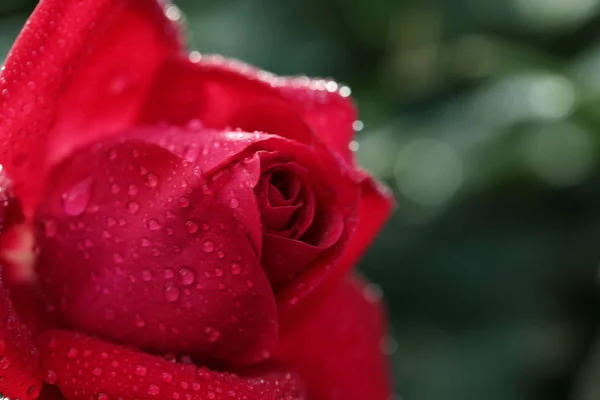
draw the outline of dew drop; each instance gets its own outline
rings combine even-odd
[[[150,384],[148,388],[148,393],[149,395],[156,396],[160,394],[160,389],[157,385],[153,384]]]
[[[133,184],[130,184],[128,187],[128,194],[132,196],[134,196],[138,194],[139,190],[137,186]]]
[[[113,161],[116,160],[117,156],[117,151],[114,149],[110,149],[108,153],[108,159],[109,161]]]
[[[152,280],[152,273],[150,270],[146,269],[144,269],[141,274],[142,279],[143,281],[148,282]]]
[[[127,209],[131,214],[135,214],[139,211],[140,207],[139,203],[138,203],[134,201],[130,201],[127,205]]]
[[[109,396],[104,393],[98,393],[96,397],[96,400],[109,400]]]
[[[198,231],[199,228],[197,223],[196,222],[192,220],[188,220],[185,224],[187,232],[191,234],[192,234]]]
[[[157,186],[158,184],[158,180],[157,176],[151,173],[148,173],[145,177],[145,184],[149,187],[153,188]]]
[[[202,244],[202,249],[203,247],[204,252],[209,253],[213,252],[215,250],[215,246],[214,242],[209,240],[205,240]]]
[[[139,328],[143,328],[146,324],[145,322],[139,314],[134,317],[134,322],[135,326]]]
[[[75,348],[72,347],[68,349],[67,353],[67,357],[72,358],[73,358],[77,357],[78,353],[78,350]]]
[[[118,253],[114,253],[113,256],[113,260],[114,262],[119,264],[124,262],[124,258],[122,254]]]
[[[53,370],[48,370],[45,377],[45,381],[49,384],[56,384],[58,380],[58,378],[56,372]]]
[[[150,247],[152,244],[148,238],[143,238],[141,243],[142,247]]]
[[[110,190],[112,194],[118,194],[120,192],[120,188],[118,184],[114,183],[112,184],[111,185]]]
[[[136,365],[135,374],[138,376],[142,376],[140,377],[146,376],[147,372],[147,368],[144,366],[138,365],[137,367]]]
[[[212,343],[216,342],[219,339],[220,335],[220,331],[210,326],[205,328],[205,333],[208,341]]]
[[[242,270],[241,264],[233,262],[235,263],[231,263],[230,267],[230,271],[232,275],[237,275],[241,274]]]
[[[167,383],[171,383],[173,379],[173,377],[170,373],[164,372],[161,374],[161,378],[163,382]]]
[[[184,267],[179,270],[179,280],[182,285],[186,286],[190,285],[194,283],[196,278],[195,272],[192,269]]]
[[[223,276],[223,270],[219,268],[216,268],[215,271],[215,276],[219,277]]]
[[[229,201],[229,207],[233,209],[237,208],[238,207],[240,203],[238,199],[234,197],[232,197]]]
[[[76,216],[81,215],[88,205],[91,199],[92,193],[92,186],[94,182],[93,178],[89,177],[72,186],[69,190],[62,194],[62,204],[65,214],[72,216]]]
[[[178,300],[180,296],[180,292],[178,288],[171,283],[167,283],[164,288],[163,290],[163,294],[165,298],[168,302],[174,302]]]
[[[156,219],[150,219],[147,223],[147,225],[148,229],[152,231],[156,231],[160,229],[162,227]]]
[[[97,367],[96,367],[92,370],[92,374],[95,376],[99,376],[102,375],[102,371],[103,372],[101,368]]]
[[[181,197],[179,201],[180,207],[185,208],[186,208],[190,205],[190,201],[189,199],[185,197]]]
[[[44,223],[44,233],[47,238],[53,238],[56,236],[57,232],[57,225],[56,221],[52,220],[46,220]]]
[[[225,256],[224,252],[220,250],[217,252],[217,256],[219,259],[223,259]]]

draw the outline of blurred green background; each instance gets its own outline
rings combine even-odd
[[[357,155],[362,164],[394,189],[399,201],[398,211],[360,266],[366,275],[381,286],[392,316],[393,336],[381,348],[392,356],[398,398],[406,400],[509,400],[600,399],[600,245],[600,0],[178,0],[192,34],[192,47],[205,53],[216,52],[241,59],[277,73],[330,76],[350,86],[361,111],[361,123],[357,123]],[[0,54],[5,54],[36,1],[2,0],[0,7]]]

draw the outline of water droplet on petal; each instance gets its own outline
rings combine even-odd
[[[224,252],[220,250],[217,252],[217,256],[219,259],[223,259],[225,256]]]
[[[160,394],[160,389],[157,385],[151,384],[150,384],[148,388],[148,394],[154,396],[156,396]]]
[[[161,227],[159,223],[156,219],[150,219],[147,223],[147,225],[148,229],[152,231],[156,231],[160,229]]]
[[[56,236],[57,232],[57,225],[56,221],[52,220],[46,220],[44,223],[44,233],[47,238],[53,238]]]
[[[67,357],[72,358],[73,358],[77,357],[78,353],[78,350],[75,348],[72,347],[68,349],[67,353]]]
[[[179,271],[179,280],[182,285],[187,286],[193,284],[196,278],[195,272],[192,269],[183,267]]]
[[[205,328],[205,333],[209,342],[213,343],[217,341],[218,340],[220,336],[220,332],[216,329],[214,327],[210,327],[210,326]]]
[[[124,262],[124,258],[122,254],[118,253],[114,253],[113,256],[113,261],[116,263],[122,263]]]
[[[209,253],[213,252],[215,248],[215,243],[209,240],[205,240],[202,244],[202,245],[204,252]]]
[[[147,372],[147,368],[145,366],[139,365],[137,365],[135,370],[135,374],[139,376],[146,376]]]
[[[134,201],[130,201],[127,205],[127,209],[131,214],[135,214],[139,211],[140,207],[139,203],[138,203]]]
[[[215,276],[219,277],[223,276],[223,270],[219,268],[216,268],[215,271]]]
[[[56,372],[53,370],[48,370],[45,377],[45,381],[49,384],[56,384],[58,380],[58,378]]]
[[[133,184],[130,184],[128,187],[128,194],[132,196],[134,196],[138,194],[138,190],[139,191],[137,186]]]
[[[174,302],[178,300],[180,295],[180,292],[178,288],[171,283],[166,283],[163,292],[165,299],[169,302]]]
[[[94,182],[93,178],[89,177],[72,186],[69,190],[62,194],[62,204],[65,213],[70,216],[76,216],[81,215],[88,205],[91,199],[92,193],[92,186]]]
[[[229,201],[229,207],[233,209],[237,208],[239,205],[240,204],[238,199],[234,197],[232,197]]]
[[[96,395],[96,400],[109,400],[109,396],[104,393],[98,393],[97,397]]]
[[[145,322],[139,314],[137,314],[134,318],[134,323],[136,327],[141,328],[145,326],[146,324]]]
[[[240,264],[235,262],[230,264],[230,271],[232,275],[237,275],[241,274],[242,268]]]
[[[102,375],[102,371],[103,372],[101,368],[97,367],[96,367],[92,370],[92,374],[95,376],[99,376]]]
[[[163,382],[167,383],[171,383],[173,379],[173,377],[170,373],[164,372],[161,374],[161,378]]]
[[[153,188],[157,186],[158,184],[158,180],[157,176],[151,173],[148,173],[145,177],[145,184],[149,187]]]
[[[190,201],[189,199],[185,197],[181,197],[179,201],[179,203],[182,208],[186,208],[190,205]]]
[[[146,269],[144,270],[143,270],[141,274],[142,278],[143,281],[148,282],[152,280],[152,273],[150,270]]]
[[[198,231],[199,228],[197,223],[196,222],[192,220],[188,220],[185,224],[187,232],[191,234],[192,234]]]

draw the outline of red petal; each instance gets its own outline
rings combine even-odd
[[[42,354],[42,364],[46,377],[50,377],[52,382],[56,383],[68,400],[108,399],[122,398],[127,399],[152,400],[156,399],[217,400],[261,400],[274,399],[307,400],[304,390],[296,375],[282,371],[272,371],[259,377],[246,378],[232,374],[216,372],[203,368],[171,362],[163,358],[136,351],[67,331],[47,331],[40,336],[39,343]]]
[[[39,364],[37,351],[34,346],[29,329],[21,321],[16,312],[2,278],[2,270],[0,266],[0,392],[4,397],[29,398],[35,398],[41,389],[41,375],[39,371]]]
[[[113,340],[158,352],[191,352],[205,359],[240,363],[258,361],[267,357],[277,338],[278,325],[274,297],[257,257],[229,207],[218,203],[193,166],[188,167],[179,157],[153,144],[131,141],[120,142],[114,141],[94,145],[78,152],[55,171],[50,191],[42,205],[39,218],[43,225],[38,232],[40,252],[37,268],[44,291],[72,325],[81,330]]]
[[[345,93],[340,94],[339,87],[335,82],[302,78],[281,78],[249,66],[235,60],[228,60],[218,56],[203,56],[195,64],[184,58],[174,58],[165,64],[153,89],[141,116],[142,122],[166,121],[177,124],[184,124],[193,119],[200,119],[207,127],[220,128],[239,128],[250,131],[258,130],[306,142],[306,135],[296,122],[289,124],[290,120],[300,120],[307,124],[317,137],[351,164],[353,157],[348,147],[354,133],[352,125],[356,118],[355,108]]]
[[[347,278],[340,282],[321,288],[304,303],[288,315],[279,350],[276,354],[276,358],[300,373],[307,385],[310,400],[388,400],[391,396],[388,363],[380,349],[385,332],[384,315],[377,298],[372,294],[369,286],[354,278]]]
[[[350,267],[347,263],[339,263],[341,252],[345,250],[347,241],[355,229],[359,187],[355,171],[351,170],[317,142],[312,147],[277,136],[257,132],[253,133],[210,130],[198,127],[196,131],[189,129],[163,127],[162,129],[141,129],[136,132],[135,136],[158,144],[199,167],[207,175],[217,174],[219,169],[238,160],[253,156],[255,153],[263,151],[275,153],[283,159],[294,160],[309,171],[311,183],[315,191],[322,194],[323,210],[316,213],[317,228],[309,231],[313,244],[324,243],[342,229],[341,236],[332,247],[330,242],[326,247],[330,249],[323,253],[309,265],[290,264],[289,272],[279,271],[275,279],[289,279],[289,276],[296,276],[294,281],[277,294],[277,299],[280,309],[284,310],[294,305],[302,298],[319,286],[323,279],[333,271],[342,274]],[[329,219],[340,220],[341,228],[338,223],[328,223]],[[320,228],[331,227],[331,232]],[[301,268],[303,273],[296,277]],[[191,126],[196,126],[198,122],[193,122]]]
[[[17,194],[23,200],[26,211],[30,212],[41,194],[49,166],[75,146],[122,129],[131,124],[154,76],[167,54],[177,52],[179,48],[176,28],[165,17],[161,6],[155,0],[42,0],[22,31],[10,53],[0,77],[0,150],[1,161],[15,181]]]
[[[358,225],[346,249],[339,262],[342,265],[350,267],[355,265],[377,236],[379,232],[388,220],[396,204],[390,189],[382,183],[373,178],[363,171],[360,183],[361,191],[361,198],[358,216]],[[345,269],[341,268],[336,271],[340,277]]]

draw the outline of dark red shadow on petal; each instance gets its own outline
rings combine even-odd
[[[174,154],[153,144],[127,140],[124,133],[120,141],[100,143],[79,151],[56,171],[38,217],[38,240],[40,249],[37,270],[43,291],[68,322],[77,329],[122,343],[133,345],[154,352],[193,353],[204,360],[238,364],[256,362],[268,357],[277,340],[278,320],[274,297],[257,257],[245,233],[239,227],[230,208],[218,202],[197,169],[184,163]]]
[[[303,385],[299,380],[297,375],[281,370],[260,371],[260,375],[244,377],[233,374],[217,372],[192,365],[185,365],[75,333],[64,331],[48,331],[40,335],[38,342],[41,350],[43,371],[61,390],[69,400],[100,399],[109,399],[118,398],[143,400],[147,399],[228,400],[267,400],[272,399],[307,400]]]
[[[387,360],[381,349],[386,337],[385,315],[378,297],[373,295],[372,289],[361,280],[354,277],[347,277],[343,280],[322,286],[299,306],[290,311],[282,322],[282,338],[275,358],[299,372],[307,384],[310,400],[389,400],[391,393],[390,371]]]
[[[9,54],[0,79],[0,152],[2,163],[15,181],[15,188],[24,205],[26,213],[30,215],[43,190],[45,179],[52,164],[76,146],[130,126],[147,91],[166,55],[180,51],[178,29],[164,15],[163,9],[157,1],[135,0],[42,0],[28,21]]]
[[[35,398],[41,389],[41,375],[39,369],[39,363],[38,354],[33,342],[29,328],[23,323],[12,303],[9,292],[5,287],[2,276],[2,268],[0,265],[0,393],[6,397],[27,399],[28,398]]]

